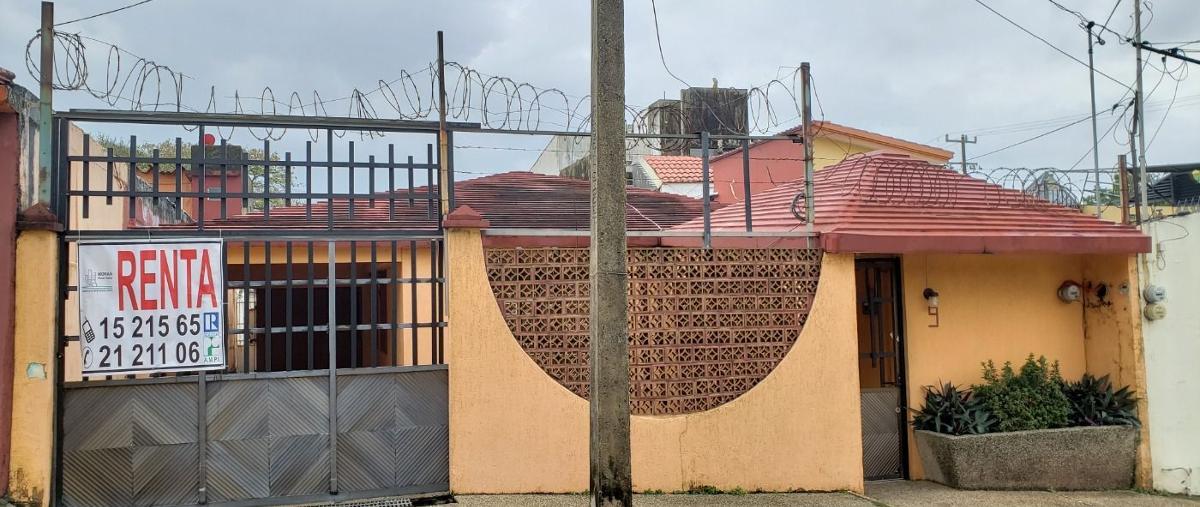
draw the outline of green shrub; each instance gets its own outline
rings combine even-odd
[[[915,429],[955,435],[988,433],[995,427],[997,420],[983,403],[968,390],[960,390],[948,381],[937,388],[925,386],[925,400],[920,410],[915,412],[913,423]]]
[[[1097,378],[1089,374],[1084,374],[1080,381],[1063,383],[1062,390],[1070,404],[1069,420],[1070,426],[1088,426],[1121,425],[1140,426],[1136,411],[1136,399],[1127,386],[1115,391],[1107,375]]]
[[[1062,390],[1062,381],[1057,362],[1050,364],[1045,357],[1035,359],[1031,353],[1017,374],[1008,362],[999,372],[991,360],[983,364],[984,384],[973,386],[973,391],[997,418],[999,431],[1018,431],[1064,427],[1069,424],[1070,403]]]

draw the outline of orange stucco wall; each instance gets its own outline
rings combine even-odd
[[[1065,255],[905,255],[902,260],[906,329],[907,390],[910,407],[919,408],[923,399],[923,387],[949,381],[965,387],[981,381],[981,362],[991,359],[1000,367],[1006,360],[1018,365],[1031,353],[1059,361],[1064,378],[1076,379],[1086,371],[1086,354],[1081,303],[1061,303],[1055,293],[1064,280],[1081,281],[1082,273],[1081,257]],[[926,287],[934,288],[940,295],[940,323],[936,328],[921,294]],[[911,437],[909,443],[910,475],[914,478],[924,477]]]
[[[678,416],[633,416],[631,423],[634,489],[674,491],[701,485],[752,490],[863,490],[852,255],[826,255],[812,313],[794,348],[768,377],[740,398],[710,411]],[[556,383],[525,354],[506,325],[488,284],[479,232],[471,230],[451,230],[447,238],[450,299],[447,360],[450,366],[450,458],[452,490],[462,493],[545,492],[578,492],[587,489],[588,453],[588,403]]]
[[[903,256],[903,277],[906,329],[907,392],[912,409],[921,406],[924,386],[949,381],[965,387],[981,381],[981,362],[991,359],[1001,366],[1006,360],[1018,365],[1031,353],[1059,361],[1063,377],[1074,381],[1086,372],[1099,375],[1111,373],[1115,383],[1144,392],[1144,369],[1141,357],[1141,334],[1135,288],[1122,292],[1121,287],[1135,287],[1132,257],[1123,255],[1101,256],[1054,255],[916,255]],[[1086,285],[1104,282],[1110,286],[1109,304],[1062,303],[1056,296],[1057,288],[1068,279]],[[935,289],[940,295],[940,325],[935,328],[921,292],[927,287]],[[918,455],[910,437],[909,462],[911,478],[923,478]],[[1144,436],[1139,458],[1139,470],[1148,468],[1148,439]],[[1143,418],[1148,411],[1139,406]]]

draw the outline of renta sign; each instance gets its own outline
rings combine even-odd
[[[182,240],[166,242],[85,242],[78,245],[80,347],[84,375],[220,369],[225,365],[222,259],[222,242],[210,240]]]

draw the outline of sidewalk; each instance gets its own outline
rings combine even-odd
[[[1139,493],[1131,491],[1066,492],[1030,491],[962,491],[923,481],[892,481],[867,484],[866,498],[849,493],[811,493],[720,495],[685,494],[635,495],[634,504],[640,506],[758,506],[803,507],[807,506],[836,507],[947,507],[985,505],[992,506],[1071,506],[1119,507],[1130,506],[1163,507],[1200,507],[1200,499]],[[461,495],[456,497],[459,504],[469,507],[581,507],[589,505],[589,496],[580,495]]]

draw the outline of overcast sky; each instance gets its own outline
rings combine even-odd
[[[809,60],[826,118],[843,124],[956,150],[941,140],[945,134],[978,133],[978,144],[969,146],[970,154],[983,154],[1081,118],[1088,113],[1088,70],[970,0],[845,1],[785,0],[702,1],[698,0],[657,0],[663,48],[672,71],[693,85],[757,86]],[[534,0],[460,2],[157,0],[122,12],[61,27],[109,42],[187,74],[184,102],[203,110],[212,84],[220,102],[237,90],[244,97],[256,97],[268,85],[283,102],[293,89],[308,101],[315,89],[326,99],[348,95],[353,88],[372,89],[379,82],[424,69],[434,58],[435,31],[445,30],[447,57],[487,74],[508,76],[541,88],[558,88],[577,98],[589,91],[589,1]],[[1163,63],[1155,56],[1145,74],[1148,97],[1147,137],[1157,131],[1173,94],[1177,96],[1147,154],[1150,164],[1198,161],[1197,134],[1200,130],[1200,75],[1180,82],[1162,74]],[[626,1],[627,102],[642,106],[664,96],[676,98],[682,85],[665,72],[656,47],[650,0]],[[1055,134],[975,160],[982,166],[1071,167],[1090,149],[1090,123],[1084,122]],[[1086,38],[1076,18],[1044,0],[985,0],[989,5],[1079,59],[1087,61]],[[476,134],[455,139],[461,145],[517,148],[513,150],[466,148],[457,151],[456,162],[466,173],[527,169],[537,152],[547,139]],[[39,2],[31,0],[0,0],[0,65],[16,72],[18,84],[37,90],[23,63],[25,44],[38,26]],[[1157,0],[1145,17],[1148,41],[1189,41],[1200,39],[1200,6],[1194,0]],[[1107,44],[1096,49],[1097,69],[1120,81],[1133,84],[1134,49],[1106,33]],[[57,20],[66,20],[125,5],[133,0],[62,0],[56,3]],[[1102,23],[1117,0],[1059,0],[1064,5]],[[106,107],[104,103],[80,92],[61,92],[55,96],[56,109]],[[1098,74],[1096,83],[1099,109],[1108,109],[1126,89]],[[1123,0],[1108,25],[1124,34],[1132,25],[1132,0]],[[1101,163],[1111,167],[1117,153],[1127,151],[1110,137],[1101,141]],[[103,82],[103,52],[93,52],[92,80]],[[1042,121],[1023,130],[995,132],[994,127]],[[1100,115],[1100,131],[1108,129],[1116,117]],[[329,108],[330,114],[343,114],[346,102]],[[388,110],[376,97],[382,115]],[[1091,167],[1090,156],[1079,167]]]

